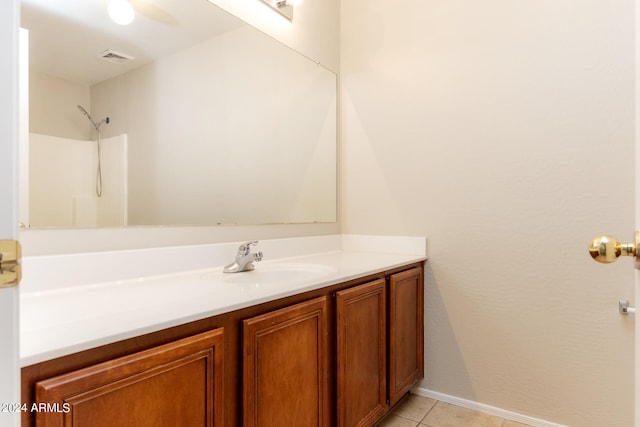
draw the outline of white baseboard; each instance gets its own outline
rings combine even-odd
[[[417,387],[412,390],[413,394],[425,397],[484,413],[535,427],[569,427],[564,425],[558,424],[517,413],[505,410],[484,404],[437,392],[422,388]]]

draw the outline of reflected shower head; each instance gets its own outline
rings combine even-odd
[[[91,121],[93,122],[92,118],[91,117],[87,111],[80,105],[77,105],[78,109]]]
[[[82,106],[78,104],[77,107],[88,119],[97,131],[102,123],[104,123],[109,124],[110,120],[109,117],[107,117],[98,123],[94,122],[90,115]]]

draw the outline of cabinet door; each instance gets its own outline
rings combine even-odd
[[[381,279],[336,293],[337,363],[337,423],[338,427],[371,426],[386,412],[386,326],[385,281]]]
[[[127,356],[102,363],[36,383],[36,398],[40,411],[36,415],[36,426],[111,427],[152,427],[199,426],[223,426],[223,328],[214,330]]]
[[[328,355],[327,298],[321,297],[243,321],[243,426],[248,427],[280,427],[287,426],[306,427],[321,427],[330,425],[328,406]]]
[[[423,322],[424,314],[424,290],[422,268],[416,268],[399,273],[390,276],[389,299],[389,399],[392,406],[412,387],[414,383],[424,375],[424,326]]]

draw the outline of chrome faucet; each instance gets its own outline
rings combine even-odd
[[[262,252],[251,253],[250,245],[257,245],[258,241],[250,241],[239,246],[236,258],[234,262],[222,268],[224,273],[234,273],[253,270],[255,267],[253,263],[255,261],[261,261],[263,256]]]

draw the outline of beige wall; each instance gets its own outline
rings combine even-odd
[[[101,128],[104,137],[127,133],[129,142],[128,157],[129,225],[206,224],[255,224],[336,222],[336,75],[248,25],[244,25],[121,75],[91,86],[91,110],[95,117],[111,117],[109,125]]]
[[[340,0],[304,0],[294,7],[294,20],[289,21],[257,0],[208,0],[243,20],[333,71],[337,73],[339,66],[339,29],[340,21],[339,16]]]
[[[77,105],[81,105],[89,111],[90,105],[90,93],[89,86],[74,83],[37,71],[31,70],[29,74],[29,114],[30,132],[71,139],[90,139],[92,127],[89,122],[77,109]]]
[[[595,264],[585,252],[589,239],[597,233],[610,233],[629,240],[633,232],[634,109],[633,2],[546,0],[509,2],[501,0],[406,1],[401,3],[378,0],[341,0],[342,151],[341,180],[342,228],[347,233],[426,235],[430,240],[426,298],[426,377],[421,387],[573,427],[633,426],[633,317],[621,317],[617,311],[617,299],[633,297],[633,270],[629,259],[607,267]]]

